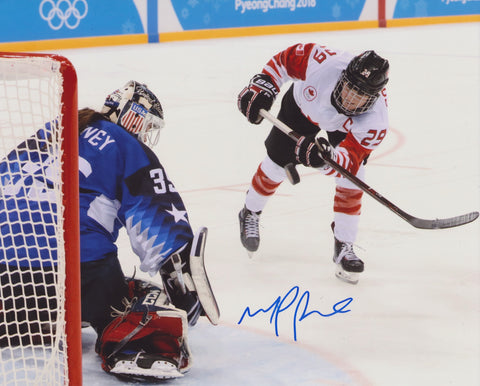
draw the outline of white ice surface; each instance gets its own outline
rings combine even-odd
[[[237,215],[250,180],[265,153],[263,143],[271,125],[265,122],[258,126],[250,125],[235,107],[237,94],[272,55],[296,42],[316,42],[357,53],[371,48],[389,59],[391,68],[388,87],[391,131],[380,148],[371,156],[367,169],[367,183],[410,214],[424,218],[449,217],[480,209],[479,188],[479,107],[480,27],[479,23],[283,35],[57,51],[71,60],[79,75],[79,106],[99,107],[107,94],[131,79],[145,82],[159,96],[165,110],[166,124],[156,151],[183,198],[194,230],[204,225],[210,229],[205,253],[208,272],[221,309],[221,323],[216,328],[203,321],[189,332],[195,365],[183,378],[165,383],[175,385],[430,385],[475,386],[480,384],[480,221],[455,229],[427,231],[414,228],[369,197],[365,195],[357,249],[367,266],[356,287],[334,278],[331,228],[334,181],[301,168],[302,182],[294,187],[285,181],[268,204],[261,218],[261,249],[251,260],[240,245]],[[93,350],[93,334],[84,331],[84,384],[90,386],[122,383],[102,371]],[[270,322],[271,313],[262,313],[238,323],[247,305],[253,311],[268,307],[296,285],[300,289],[296,301]],[[350,297],[349,312],[328,317],[312,315],[300,322],[294,316],[295,308],[305,290],[310,295],[308,309],[330,314],[335,303]],[[139,260],[131,252],[124,233],[120,241],[120,257],[126,273],[132,273]]]

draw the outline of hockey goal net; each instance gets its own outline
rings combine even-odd
[[[81,342],[78,187],[77,79],[75,69],[67,59],[57,55],[0,53],[0,355],[0,385],[46,385],[81,384]]]

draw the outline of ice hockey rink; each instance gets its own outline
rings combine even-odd
[[[335,279],[332,258],[333,179],[299,167],[302,182],[295,186],[284,181],[261,215],[261,248],[251,260],[240,244],[238,218],[251,177],[265,154],[263,142],[271,126],[267,121],[258,126],[250,125],[236,107],[237,94],[272,55],[296,42],[315,42],[356,53],[372,48],[390,61],[389,103],[390,132],[378,150],[369,158],[366,183],[407,212],[421,218],[451,217],[480,209],[479,109],[480,105],[480,23],[468,23],[413,27],[280,35],[57,51],[71,60],[77,70],[79,83],[79,107],[99,107],[107,94],[132,79],[147,83],[163,103],[166,125],[155,151],[184,199],[193,229],[207,226],[206,267],[221,310],[221,321],[216,327],[203,320],[188,332],[195,365],[183,378],[162,382],[167,385],[331,385],[385,386],[424,385],[476,386],[480,384],[480,222],[445,230],[418,230],[366,195],[356,250],[367,266],[356,286]],[[88,329],[83,331],[83,369],[85,386],[125,384],[101,370],[99,358],[94,354],[94,334]],[[138,261],[130,249],[127,237],[121,234],[120,257],[126,274],[132,274]],[[247,306],[253,312],[268,308],[279,298],[284,300],[281,312],[260,312],[239,322]],[[300,321],[302,314],[317,311]],[[341,304],[344,312],[334,312]],[[278,109],[279,98],[271,111]]]

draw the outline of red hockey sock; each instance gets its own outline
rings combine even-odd
[[[363,194],[362,190],[354,189],[348,189],[343,187],[337,186],[334,201],[334,211],[351,215],[361,215],[361,201]]]
[[[260,165],[252,179],[252,185],[256,192],[264,196],[269,196],[273,195],[278,187],[282,182],[276,182],[270,179],[263,171]]]

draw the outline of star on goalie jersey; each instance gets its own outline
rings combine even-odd
[[[116,251],[115,243],[120,228],[125,226],[133,250],[141,259],[140,269],[153,275],[157,272],[164,259],[176,251],[184,248],[187,243],[193,239],[193,234],[184,205],[180,196],[168,178],[164,169],[151,149],[139,141],[124,129],[108,121],[100,120],[83,130],[79,138],[79,163],[80,177],[81,255],[82,262],[101,259],[107,254]]]
[[[60,172],[58,158],[55,157],[56,152],[49,138],[51,131],[51,124],[47,123],[44,128],[40,129],[35,135],[19,145],[0,161],[0,263],[15,265],[38,267],[42,265],[52,265],[57,259],[56,251],[57,241],[55,237],[56,219],[56,209],[54,183],[50,177]]]

